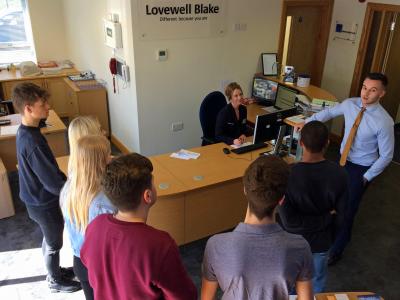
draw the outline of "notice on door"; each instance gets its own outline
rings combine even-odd
[[[140,38],[145,40],[168,39],[177,39],[202,37],[223,36],[226,31],[226,20],[227,0],[211,0],[207,1],[191,0],[184,1],[178,0],[139,0],[136,11],[140,36]]]

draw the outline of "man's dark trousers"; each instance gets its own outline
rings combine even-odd
[[[364,178],[363,176],[370,167],[371,166],[364,166],[355,164],[347,160],[345,167],[348,174],[349,197],[346,212],[346,220],[342,230],[337,236],[333,245],[330,250],[330,256],[340,256],[351,239],[351,234],[355,216],[356,216],[363,194],[365,192],[367,185],[364,184]]]
[[[38,224],[43,234],[42,250],[45,261],[46,268],[50,276],[54,279],[61,279],[59,252],[63,244],[63,237],[64,221],[60,207],[57,205],[50,208],[43,208],[39,206],[34,206],[26,205],[29,217]]]

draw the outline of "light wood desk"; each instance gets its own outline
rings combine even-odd
[[[60,156],[66,155],[67,153],[66,145],[65,140],[66,128],[64,124],[54,111],[50,110],[48,118],[46,122],[52,125],[41,129],[42,134],[45,136],[52,151],[55,157]],[[16,135],[0,135],[0,155],[7,171],[12,171],[16,170],[17,159],[16,156]],[[11,119],[11,125],[16,125],[21,124],[21,115],[19,114],[7,115],[9,116],[0,117],[0,119]]]
[[[375,293],[367,292],[338,292],[334,293],[320,293],[315,295],[316,299],[319,300],[328,300],[328,296],[333,296],[336,294],[345,294],[348,296],[349,300],[357,300],[357,296],[366,295],[372,295]],[[380,298],[381,300],[385,300],[381,297]]]
[[[170,153],[150,157],[154,168],[153,173],[158,196],[158,200],[150,212],[148,223],[157,228],[167,231],[174,239],[180,245],[232,228],[244,219],[247,203],[243,193],[242,175],[249,164],[258,157],[260,153],[271,148],[266,148],[240,155],[233,154],[225,155],[222,150],[226,145],[222,143],[190,149],[201,154],[197,160],[182,160],[169,157]],[[68,157],[60,157],[57,161],[61,169],[66,173]]]

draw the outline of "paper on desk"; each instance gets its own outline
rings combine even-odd
[[[348,296],[345,294],[335,294],[335,296],[336,300],[349,300]]]
[[[297,295],[289,295],[289,300],[297,300]],[[314,295],[313,299],[316,300],[316,298]]]
[[[230,145],[231,148],[236,149],[243,147],[248,146],[252,144],[252,142],[246,142],[239,145],[235,145],[235,144]]]
[[[302,115],[295,115],[297,116],[288,117],[287,120],[292,122],[296,124],[301,123],[305,122],[304,121],[304,116]]]
[[[175,158],[186,160],[193,159],[197,159],[200,155],[200,153],[198,153],[183,149],[182,149],[177,152],[172,153],[170,156],[170,157]]]
[[[18,125],[14,125],[2,126],[0,128],[0,134],[1,136],[10,135],[16,135],[18,129],[20,125],[21,124],[16,124]]]

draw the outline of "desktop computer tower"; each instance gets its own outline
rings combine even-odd
[[[15,212],[10,189],[7,172],[1,158],[0,159],[0,219],[8,217],[15,215]]]

